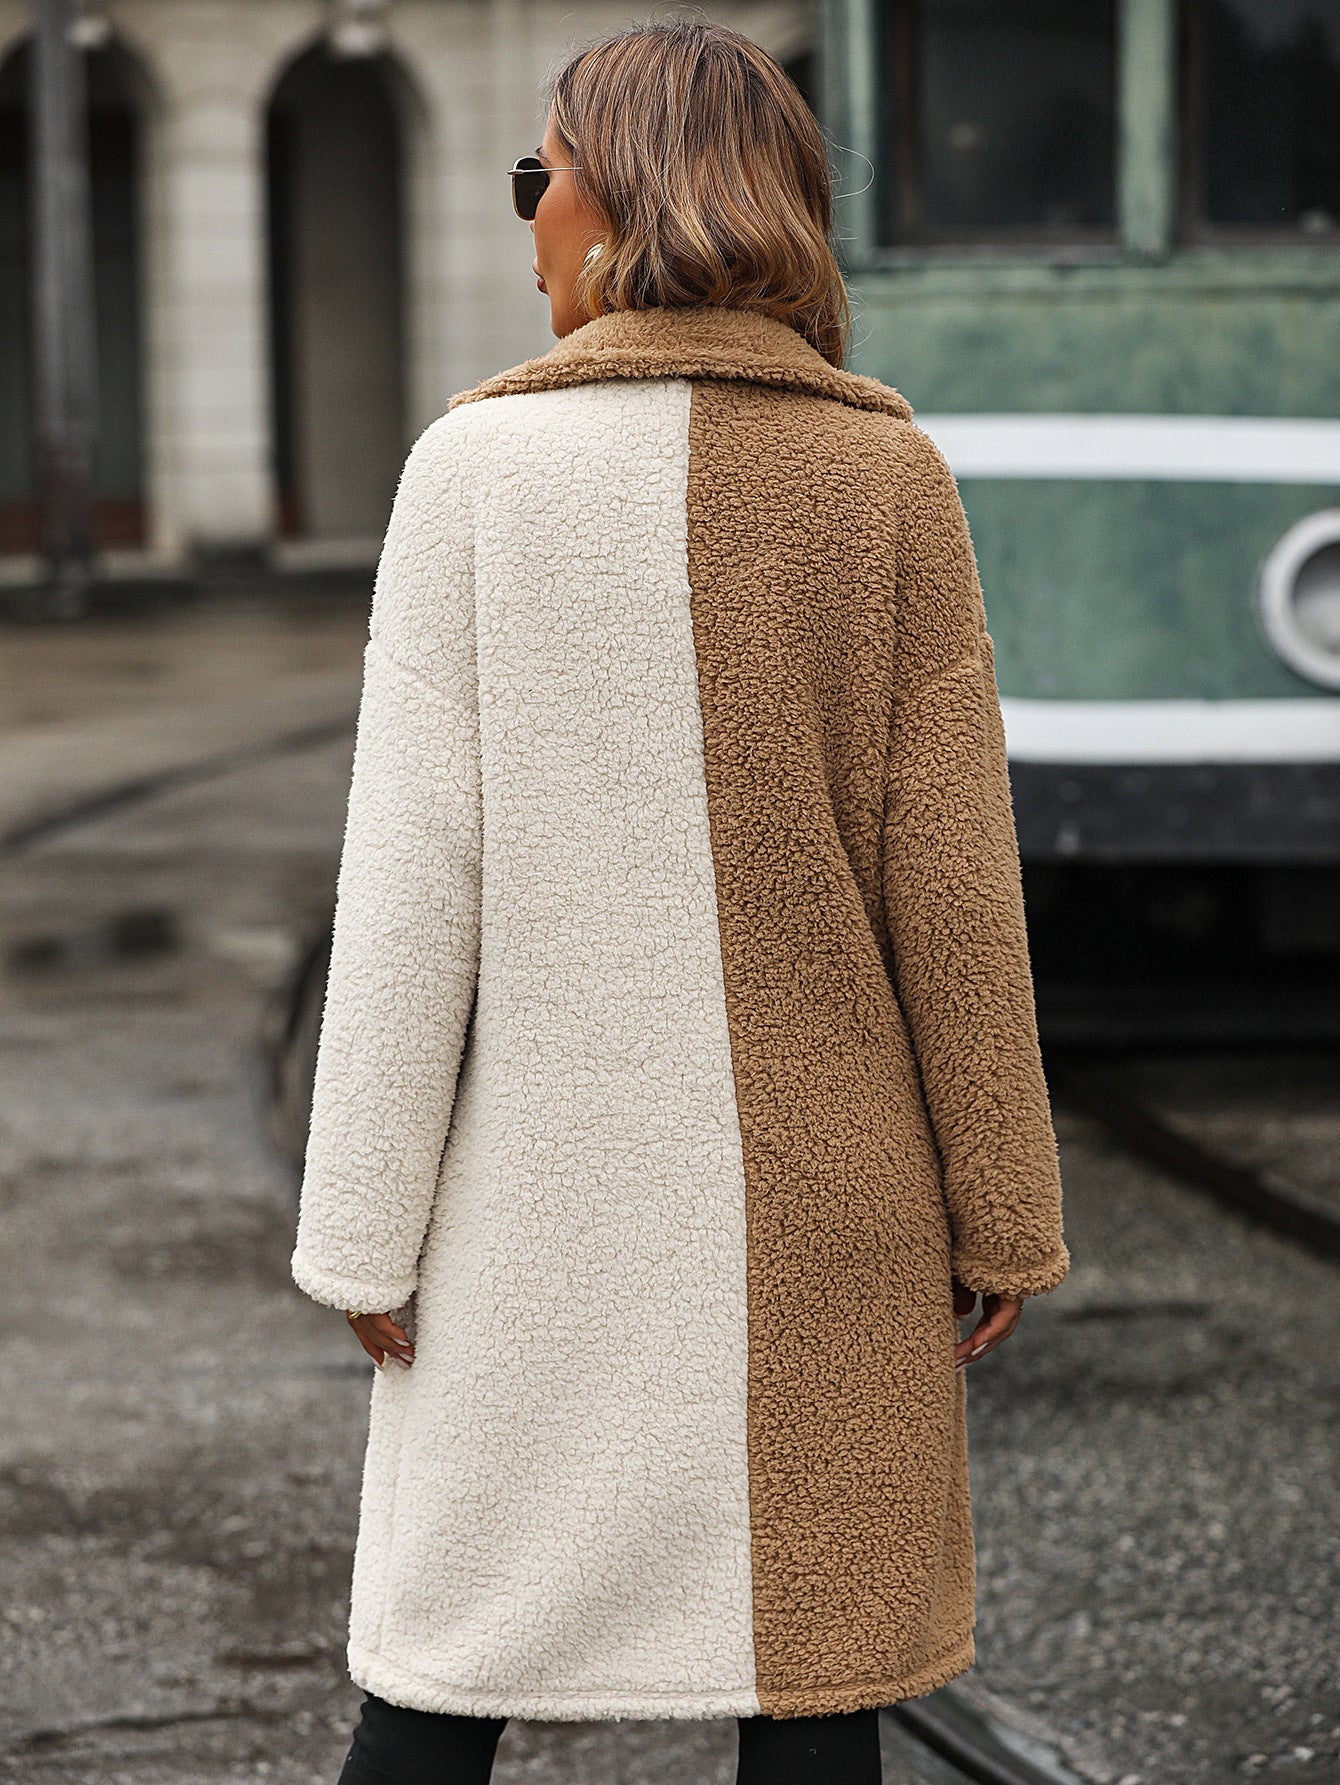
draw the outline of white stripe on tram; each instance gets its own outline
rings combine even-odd
[[[956,476],[1019,479],[1118,479],[1227,482],[1340,484],[1340,419],[1142,414],[930,413],[916,416],[917,424],[936,441]]]
[[[1023,763],[1151,765],[1235,763],[1340,762],[1340,699],[1178,700],[1056,700],[1003,697],[1001,703],[1010,760]]]

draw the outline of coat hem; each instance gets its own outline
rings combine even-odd
[[[724,1691],[643,1690],[626,1693],[592,1692],[567,1694],[481,1691],[462,1684],[449,1684],[418,1673],[375,1652],[350,1644],[348,1650],[349,1673],[353,1683],[402,1708],[460,1715],[498,1717],[543,1721],[580,1721],[681,1719],[698,1720],[758,1714],[759,1704],[757,1693],[748,1685]]]
[[[974,1640],[971,1632],[954,1647],[909,1674],[813,1688],[771,1690],[761,1693],[749,1687],[697,1692],[680,1689],[560,1694],[544,1692],[489,1692],[433,1679],[350,1642],[347,1659],[351,1681],[362,1689],[401,1707],[435,1713],[540,1721],[705,1720],[766,1714],[776,1718],[825,1715],[877,1708],[928,1694],[969,1669],[974,1663]]]
[[[972,1632],[907,1674],[814,1688],[772,1689],[760,1693],[761,1710],[773,1718],[831,1715],[886,1706],[930,1694],[973,1667],[975,1659],[975,1640]]]

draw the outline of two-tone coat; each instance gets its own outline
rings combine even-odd
[[[954,479],[896,390],[833,368],[782,322],[713,308],[612,313],[462,397],[420,437],[404,469],[377,576],[294,1274],[306,1292],[337,1307],[409,1308],[418,1360],[375,1379],[348,1653],[353,1680],[393,1702],[428,1710],[550,1719],[831,1713],[927,1693],[972,1664],[974,1587],[963,1373],[954,1371],[951,1271],[978,1290],[1036,1295],[1065,1275],[1056,1151],[1039,1057],[998,699],[973,552]]]

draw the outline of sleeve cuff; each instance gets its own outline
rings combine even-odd
[[[308,1296],[320,1303],[345,1311],[356,1309],[365,1312],[388,1312],[403,1307],[414,1293],[417,1278],[413,1275],[397,1279],[362,1279],[331,1271],[308,1260],[295,1251],[291,1260],[291,1273],[294,1281]]]
[[[1003,1261],[956,1250],[951,1259],[952,1273],[967,1287],[983,1294],[999,1294],[1014,1300],[1049,1292],[1057,1287],[1066,1276],[1070,1262],[1068,1249],[1062,1243],[1055,1250],[1032,1262]]]

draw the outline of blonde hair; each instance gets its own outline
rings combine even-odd
[[[602,221],[607,234],[588,255],[578,278],[576,298],[591,318],[613,310],[713,304],[761,313],[789,323],[835,367],[844,362],[849,324],[848,298],[831,244],[832,191],[826,150],[818,124],[795,84],[761,48],[735,31],[703,22],[648,23],[608,37],[574,56],[551,81],[549,106],[573,160],[579,192]]]

